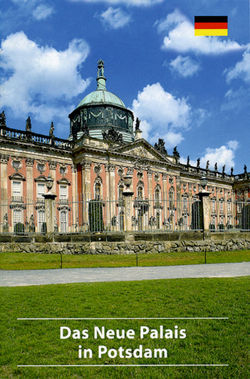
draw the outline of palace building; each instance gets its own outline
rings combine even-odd
[[[133,230],[187,230],[199,228],[195,205],[199,200],[199,194],[202,189],[201,179],[207,178],[202,190],[209,192],[209,213],[211,230],[235,228],[249,229],[250,176],[245,165],[243,173],[235,175],[232,168],[230,175],[225,172],[225,167],[219,173],[216,163],[214,168],[210,167],[208,161],[206,168],[201,168],[199,158],[195,166],[191,165],[188,158],[186,164],[180,163],[180,155],[175,147],[172,154],[166,150],[164,141],[160,139],[154,146],[141,137],[140,122],[126,106],[120,98],[107,90],[103,61],[98,61],[97,89],[86,96],[69,116],[70,122],[69,135],[67,139],[57,138],[54,134],[54,126],[52,122],[48,135],[33,133],[30,117],[27,118],[25,130],[19,130],[9,127],[3,111],[0,117],[0,232],[15,232],[18,225],[28,232],[43,232],[46,228],[46,192],[53,194],[53,218],[54,232],[116,231]],[[125,205],[128,193],[131,199],[131,208],[129,214]]]

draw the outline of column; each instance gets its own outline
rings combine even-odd
[[[8,232],[9,230],[9,225],[10,219],[9,221],[8,206],[8,202],[7,183],[7,179],[8,181],[7,174],[7,165],[9,158],[7,155],[0,155],[0,162],[1,168],[0,174],[1,196],[0,217],[0,222],[3,225],[2,230],[4,232]]]
[[[128,232],[132,231],[133,230],[132,223],[132,197],[134,193],[130,188],[132,183],[132,176],[128,175],[127,174],[124,178],[125,189],[123,193],[124,198],[125,212],[125,231]]]
[[[57,195],[49,193],[43,195],[43,196],[45,199],[45,218],[47,230],[47,233],[54,233],[54,229],[55,225],[54,220],[55,222],[55,199]]]
[[[198,195],[201,202],[201,208],[200,206],[201,212],[201,226],[204,231],[209,231],[210,217],[210,203],[209,192],[204,190],[205,191],[201,191]]]
[[[26,161],[26,176],[27,196],[25,202],[29,204],[28,206],[27,204],[27,221],[30,222],[31,215],[33,214],[33,217],[35,217],[34,213],[35,211],[35,201],[33,193],[33,168],[34,160],[30,158],[26,158],[25,163]]]

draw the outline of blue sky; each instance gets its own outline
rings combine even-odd
[[[0,62],[0,110],[5,109],[8,126],[24,129],[26,117],[31,116],[33,131],[48,134],[50,122],[54,121],[57,136],[67,138],[69,133],[68,115],[77,105],[85,95],[96,88],[96,68],[98,59],[104,59],[108,90],[117,94],[140,119],[144,137],[154,144],[159,137],[164,137],[169,154],[176,145],[184,162],[189,154],[192,163],[199,157],[203,167],[208,159],[212,168],[216,161],[220,169],[225,163],[227,172],[233,165],[235,173],[243,172],[243,165],[247,163],[249,171],[250,121],[250,45],[249,0],[74,0],[0,0],[0,29],[1,39]],[[193,37],[193,18],[200,15],[228,15],[229,37]]]

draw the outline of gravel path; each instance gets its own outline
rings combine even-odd
[[[143,267],[111,268],[83,268],[61,269],[35,270],[22,270],[14,271],[0,270],[0,286],[21,286],[70,283],[89,282],[131,281],[145,280],[162,279],[187,278],[201,278],[224,277],[229,277],[246,276],[250,275],[250,262],[244,262],[240,263],[233,263],[185,265],[171,266]]]

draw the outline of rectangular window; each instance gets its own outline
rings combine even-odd
[[[43,210],[39,210],[38,213],[38,230],[39,232],[43,232],[43,225],[45,221],[45,211]]]
[[[45,194],[45,184],[43,183],[38,183],[37,186],[37,198],[42,199],[43,199],[45,198],[41,195]]]
[[[223,205],[223,201],[220,201],[220,212],[223,212],[223,207],[224,209]]]
[[[21,181],[13,181],[12,184],[12,196],[16,197],[20,197],[22,195],[21,190]]]
[[[59,199],[62,200],[67,200],[68,198],[68,189],[67,185],[60,185],[59,190]]]
[[[228,201],[227,206],[227,211],[230,212],[231,212],[231,203],[232,202]]]
[[[23,217],[22,210],[18,209],[14,209],[13,212],[13,224],[14,226],[19,223],[23,223]]]

